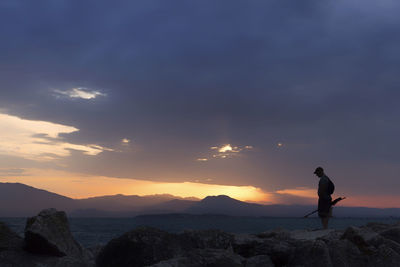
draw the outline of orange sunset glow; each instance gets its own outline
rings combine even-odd
[[[238,186],[216,185],[190,182],[176,183],[165,183],[107,177],[92,176],[86,175],[66,173],[61,171],[31,169],[26,171],[29,175],[17,178],[13,177],[7,177],[0,180],[3,182],[17,182],[40,188],[63,195],[73,198],[84,198],[97,196],[119,194],[144,196],[145,195],[166,194],[170,194],[181,197],[190,197],[203,198],[210,195],[228,195],[239,200],[257,202],[269,202],[272,195],[264,192],[259,188],[251,186]]]

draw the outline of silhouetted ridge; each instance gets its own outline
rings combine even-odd
[[[257,204],[248,203],[237,200],[225,195],[220,195],[218,196],[209,196],[205,198],[201,201],[194,204],[193,206],[186,210],[188,213],[207,214],[221,214],[237,216],[260,216],[261,214],[265,215],[265,212],[261,213],[264,206]]]
[[[225,195],[213,196],[209,196],[200,201],[194,201],[189,198],[176,197],[166,194],[161,194],[148,196],[126,195],[121,194],[95,197],[84,199],[73,199],[44,190],[18,183],[0,183],[0,217],[22,217],[31,216],[38,213],[41,209],[52,208],[65,210],[70,216],[81,217],[129,217],[147,214],[184,213],[193,214],[217,214],[233,216],[261,216],[284,217],[302,217],[316,208],[316,204],[304,206],[300,205],[263,205],[245,202],[237,200]],[[383,209],[360,207],[348,207],[336,206],[334,212],[335,216],[340,217],[386,217],[391,216],[396,217],[400,217],[400,209]]]
[[[29,216],[37,213],[44,208],[48,208],[50,204],[53,207],[64,210],[69,211],[73,210],[77,208],[77,204],[74,199],[73,199],[44,190],[35,188],[30,186],[19,183],[0,183],[0,216],[9,217]]]

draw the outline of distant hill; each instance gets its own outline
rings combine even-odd
[[[259,216],[265,206],[258,204],[254,204],[240,201],[229,197],[224,195],[218,196],[209,196],[205,198],[199,202],[195,203],[190,207],[185,211],[193,214],[218,214],[244,216]]]
[[[185,214],[209,214],[235,216],[255,216],[284,217],[301,217],[317,208],[311,204],[307,206],[297,205],[264,205],[244,202],[223,195],[217,196],[209,196],[200,201],[195,198],[183,198],[165,194],[147,196],[127,195],[116,195],[104,196],[82,199],[74,199],[22,184],[18,183],[0,183],[0,217],[23,217],[36,215],[41,210],[45,208],[53,207],[67,212],[69,216],[78,217],[130,217],[139,215],[176,213]],[[343,207],[339,206],[334,208],[334,216],[339,217],[400,217],[400,209],[382,209],[359,207]]]
[[[29,186],[19,183],[0,183],[0,217],[18,217],[31,216],[35,215],[44,208],[51,206],[64,211],[69,212],[79,207],[78,206],[75,200],[67,197]]]
[[[286,217],[300,217],[311,211],[315,208],[314,206],[298,205],[265,205],[250,203],[245,202],[234,199],[224,195],[218,196],[209,196],[200,201],[184,211],[191,214],[220,214],[232,216],[263,216]]]
[[[179,197],[168,194],[161,194],[145,196],[129,195],[113,195],[94,197],[82,199],[74,199],[19,183],[0,183],[0,217],[23,217],[36,215],[41,210],[45,208],[53,207],[67,212],[69,216],[84,217],[118,217],[135,216],[139,214],[148,214],[150,211],[156,213],[164,213],[180,211],[187,209],[191,204],[200,200],[192,197],[188,198]]]
[[[140,213],[145,214],[157,214],[174,213],[178,213],[185,212],[198,202],[199,201],[190,200],[178,199],[174,199],[159,204],[147,207],[141,210]]]

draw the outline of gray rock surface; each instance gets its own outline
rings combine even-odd
[[[62,256],[83,257],[83,250],[79,243],[74,239],[70,231],[67,217],[65,212],[54,209],[47,209],[42,211],[36,216],[27,219],[25,230],[26,249],[31,252],[58,256]]]
[[[3,267],[88,267],[94,267],[94,258],[91,254],[86,252],[73,238],[69,230],[69,226],[64,213],[53,210],[45,210],[35,217],[28,220],[26,228],[29,231],[34,230],[33,233],[42,233],[39,239],[29,239],[25,240],[12,231],[4,224],[0,222],[0,266]],[[61,248],[66,249],[62,256],[58,251],[55,256],[48,253],[43,253],[43,246],[47,246],[50,242],[54,248]],[[69,244],[65,244],[72,239],[73,243]],[[35,249],[32,249],[32,245],[39,246]],[[77,247],[71,249],[72,245]],[[64,237],[59,239],[59,236]],[[37,238],[35,235],[33,238]]]

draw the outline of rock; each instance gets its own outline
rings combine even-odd
[[[201,267],[205,266],[212,267],[240,267],[244,266],[244,259],[238,255],[225,250],[219,249],[196,249],[188,252],[185,256],[172,259],[160,262],[156,264],[152,265],[152,267]]]
[[[109,242],[100,252],[96,261],[99,267],[108,266],[141,266],[168,267],[233,266],[299,266],[321,266],[325,267],[336,266],[368,267],[377,266],[399,266],[400,258],[400,244],[396,242],[400,225],[394,225],[371,224],[365,227],[350,227],[345,230],[301,230],[291,231],[281,230],[265,232],[257,235],[247,234],[239,234],[233,235],[217,230],[187,231],[181,234],[172,234],[152,228],[139,228]]]
[[[286,266],[289,262],[291,255],[295,252],[295,248],[291,246],[289,242],[283,241],[274,241],[276,242],[271,242],[272,248],[265,251],[266,252],[270,255],[272,261],[275,265],[276,266]]]
[[[368,266],[377,266],[394,267],[398,267],[400,263],[400,255],[394,251],[391,247],[388,246],[383,244],[379,246],[376,255],[372,256],[370,260],[370,265]]]
[[[186,231],[180,235],[181,242],[185,248],[204,249],[204,248],[219,249],[226,249],[231,248],[234,241],[234,235],[226,233],[220,230],[192,230],[190,231]]]
[[[85,249],[86,251],[86,255],[90,258],[87,260],[95,262],[96,259],[101,251],[104,247],[104,245],[101,245],[99,244]]]
[[[52,209],[47,209],[42,211],[35,217],[28,218],[25,230],[25,234],[26,250],[38,254],[44,254],[58,256],[68,256],[80,258],[83,256],[83,250],[79,243],[74,239],[70,231],[68,221],[65,212]]]
[[[277,228],[277,229],[260,233],[256,235],[257,237],[262,238],[274,238],[282,240],[290,238],[291,232],[287,230],[282,228]]]
[[[148,227],[144,227],[126,233],[121,236],[110,241],[100,252],[96,260],[97,266],[102,267],[108,266],[112,267],[117,266],[130,266],[130,267],[151,265],[161,261],[173,258],[177,254],[179,253],[180,249],[179,243],[174,235],[160,230]]]
[[[333,229],[323,229],[321,230],[308,231],[306,230],[298,230],[290,232],[290,238],[294,239],[305,240],[316,240],[317,238],[321,238],[326,237],[335,232],[335,230]]]
[[[162,261],[158,263],[152,265],[147,267],[173,267],[186,266],[187,262],[190,260],[185,257],[176,257],[178,258],[173,258],[168,260]]]
[[[311,267],[318,266],[331,267],[332,265],[327,245],[321,240],[315,240],[313,241],[309,240],[304,241],[297,241],[292,244],[295,249],[289,257],[289,262],[288,260],[287,266],[298,266]]]
[[[362,229],[363,228],[353,227],[348,227],[342,236],[341,239],[346,239],[350,241],[358,247],[361,252],[367,255],[371,255],[375,252],[375,248],[371,245],[369,243],[372,239],[378,238],[378,233],[375,232],[370,229],[366,228]]]
[[[384,237],[390,237],[394,234],[394,239],[396,239],[395,232],[396,234],[396,229],[391,233],[390,228],[385,231],[381,224],[378,228],[375,224],[373,229],[371,226],[358,228],[356,227],[348,227],[342,237],[342,239],[346,239],[352,242],[356,246],[357,246],[361,254],[360,266],[399,266],[400,258],[400,244],[392,240]],[[373,230],[381,231],[381,234],[380,234]]]
[[[218,249],[204,249],[202,250],[193,250],[189,252],[186,256],[188,260],[184,266],[208,266],[213,267],[211,266],[220,267],[239,267],[243,266],[244,258],[238,255],[233,253],[226,250]]]
[[[64,249],[72,247],[68,241],[73,237],[66,234],[70,235],[68,223],[66,220],[65,213],[53,210],[42,211],[37,217],[30,218],[25,229],[29,232],[27,242],[12,231],[4,224],[0,222],[0,266],[3,267],[93,267],[95,262],[86,260],[87,255],[82,255],[78,253],[71,253],[71,249]],[[43,254],[43,247],[50,244],[55,248],[60,248],[72,255],[60,256],[58,251],[57,255]],[[37,249],[29,249],[33,244],[36,244]],[[50,218],[54,216],[59,216],[62,218]],[[79,243],[77,248],[81,249]],[[56,222],[58,225],[51,225]],[[24,249],[28,248],[29,252]]]
[[[259,255],[247,259],[245,265],[247,267],[273,267],[275,266],[272,261],[270,257],[267,255]]]
[[[59,257],[40,254],[33,254],[22,250],[18,251],[9,250],[0,252],[0,266],[3,267],[92,267],[94,266],[80,259],[69,256]]]
[[[234,252],[246,258],[247,258],[259,255],[263,255],[267,254],[268,251],[271,251],[271,244],[269,244],[273,242],[267,242],[272,239],[268,239],[260,238],[256,235],[242,234],[237,234],[236,236],[235,234],[235,239],[233,244],[233,248]]]
[[[367,262],[367,258],[363,256],[357,246],[350,241],[346,239],[342,240],[334,240],[328,243],[329,252],[331,260],[333,266],[341,266],[362,267],[366,266]]]
[[[388,229],[390,226],[390,225],[382,223],[370,222],[371,223],[367,223],[367,225],[363,228],[368,228],[375,232],[380,232],[380,231]]]
[[[380,231],[380,235],[384,237],[400,244],[400,226],[395,226],[397,227],[392,227],[388,229],[387,228]]]
[[[1,222],[0,223],[0,251],[7,250],[20,250],[23,248],[24,242],[22,238],[17,234],[11,230],[8,226]]]

